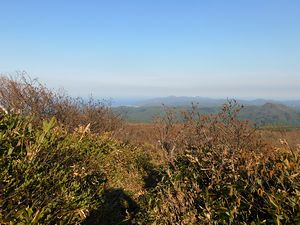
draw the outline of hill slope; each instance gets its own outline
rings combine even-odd
[[[193,103],[197,103],[202,107],[211,107],[220,106],[228,101],[225,99],[210,98],[195,96],[197,97],[177,96],[169,96],[167,97],[162,97],[156,98],[140,101],[135,104],[137,106],[160,106],[163,104],[169,106],[177,107],[178,106],[189,106],[193,101]],[[284,101],[265,99],[260,99],[248,100],[238,99],[237,101],[241,104],[248,106],[254,105],[255,106],[261,106],[267,103],[280,104],[285,105],[291,107],[300,107],[300,100],[288,100]]]
[[[253,122],[260,126],[271,125],[276,125],[295,126],[299,126],[300,124],[300,110],[293,108],[280,104],[267,103],[261,106],[250,106],[246,107],[242,110],[241,115],[240,115],[242,119],[249,119]]]
[[[246,106],[241,110],[240,114],[240,118],[249,120],[259,126],[275,125],[288,126],[300,126],[300,110],[296,108],[289,107],[281,104],[266,103],[261,106]],[[121,114],[127,121],[132,122],[151,122],[155,117],[159,115],[163,115],[164,111],[163,106],[142,106],[140,107],[117,107],[113,110]],[[202,114],[207,114],[216,113],[220,110],[220,106],[203,107],[199,106],[201,107],[197,110]],[[191,106],[176,106],[171,108],[179,115],[181,111],[187,110],[191,109]]]

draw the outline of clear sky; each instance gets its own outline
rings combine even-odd
[[[300,98],[300,1],[296,0],[187,0],[108,0],[104,1],[78,0],[35,0],[11,0],[0,2],[0,73],[11,73],[24,70],[52,88],[64,87],[71,95],[92,95],[101,97],[158,96],[177,95],[215,97],[287,98],[291,99]]]

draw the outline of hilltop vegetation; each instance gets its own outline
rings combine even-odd
[[[50,104],[38,104],[42,98],[39,91],[44,90],[43,86],[30,84],[29,88],[20,80],[13,80],[4,77],[8,97],[12,97],[14,92],[19,93],[11,102],[2,99],[1,104],[8,108],[9,114],[0,111],[0,224],[7,224],[300,224],[300,145],[290,145],[283,139],[279,147],[267,144],[259,133],[246,122],[238,119],[241,109],[236,102],[232,101],[225,105],[214,115],[203,115],[196,110],[185,111],[180,116],[170,110],[157,119],[155,126],[158,143],[136,143],[132,141],[135,137],[126,136],[126,124],[106,105],[79,104],[74,99],[62,108],[56,106],[60,103],[53,92],[47,89]],[[74,109],[74,114],[64,114],[65,106]],[[16,108],[18,104],[11,106],[12,102],[21,102],[26,100],[26,104]],[[12,83],[17,89],[8,89]],[[107,117],[95,117],[103,114]],[[70,99],[66,95],[63,99]]]
[[[251,106],[245,107],[240,116],[241,119],[248,119],[259,126],[268,126],[272,125],[283,126],[289,126],[293,127],[300,126],[300,111],[299,109],[291,108],[281,104],[280,104],[267,103],[263,105],[259,107],[260,106]]]
[[[109,105],[104,102],[99,101],[92,98],[85,100],[81,98],[74,98],[67,95],[64,91],[56,92],[47,88],[47,87],[36,80],[32,79],[25,74],[21,74],[14,77],[0,76],[0,104],[9,111],[15,113],[20,112],[26,116],[32,116],[33,123],[39,123],[45,119],[50,119],[55,116],[56,120],[66,128],[69,130],[73,130],[81,125],[85,125],[90,124],[90,129],[94,132],[100,133],[115,130],[122,125],[122,121],[118,114],[112,112],[112,110]]]
[[[252,105],[244,106],[239,115],[239,118],[243,120],[249,120],[257,126],[283,126],[300,127],[300,109],[296,108],[292,108],[284,105],[271,103],[266,103],[260,106],[254,106]],[[192,106],[183,106],[169,107],[160,105],[162,106],[152,106],[130,107],[126,106],[113,108],[113,110],[123,116],[124,119],[130,122],[141,123],[151,123],[158,116],[163,116],[166,108],[170,108],[175,111],[178,116],[180,117],[181,112],[186,111],[192,110]],[[197,110],[201,115],[216,114],[221,110],[222,106],[206,107],[202,107],[199,105],[195,105],[197,106]]]
[[[163,105],[171,107],[177,107],[188,106],[192,103],[190,102],[197,103],[202,107],[212,107],[221,106],[226,103],[227,103],[228,99],[208,98],[202,97],[196,96],[198,97],[184,97],[170,96],[168,97],[163,97],[150,99],[136,102],[135,105],[138,106],[159,106]],[[279,104],[284,105],[295,108],[300,108],[300,100],[275,100],[261,99],[247,100],[241,99],[237,99],[237,101],[245,106],[261,106],[267,103]]]

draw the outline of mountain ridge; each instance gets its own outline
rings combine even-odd
[[[229,99],[221,98],[213,98],[196,96],[192,97],[186,96],[169,96],[165,97],[160,97],[139,101],[134,105],[139,106],[160,106],[164,105],[169,106],[188,106],[192,104],[190,103],[195,103],[199,104],[200,107],[213,107],[220,106],[229,101],[227,100]],[[236,99],[238,103],[239,103],[246,106],[256,105],[254,106],[261,106],[267,103],[281,104],[290,107],[296,108],[300,108],[300,100],[277,100],[258,98],[256,99],[250,100],[240,99]]]
[[[245,105],[240,112],[239,117],[244,120],[250,120],[254,124],[261,126],[275,125],[284,126],[300,126],[300,108],[295,108],[287,106],[282,104],[278,104],[270,102],[266,102],[265,104],[261,105]],[[127,121],[132,122],[152,122],[154,117],[164,115],[164,108],[161,104],[160,106],[145,106],[133,107],[127,106],[117,107],[113,109],[122,115]],[[197,108],[200,114],[207,114],[216,113],[221,110],[221,106],[204,107],[200,105]],[[191,110],[191,104],[188,106],[170,106],[179,116],[181,111]]]

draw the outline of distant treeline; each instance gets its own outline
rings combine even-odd
[[[265,126],[287,126],[296,127],[300,126],[300,109],[296,108],[289,107],[284,105],[271,103],[267,103],[261,106],[247,106],[243,107],[239,115],[239,119],[249,120],[252,124],[260,127]],[[163,106],[145,106],[135,107],[125,106],[117,107],[113,108],[114,111],[122,115],[124,119],[130,122],[147,123],[153,122],[154,119],[158,116],[164,115],[164,112],[166,108],[170,109],[175,111],[178,116],[184,111],[190,110],[194,107],[190,106],[184,106],[168,107],[161,105]],[[199,113],[203,115],[214,114],[218,112],[222,108],[217,106],[211,107],[199,107],[196,105],[194,105]]]

